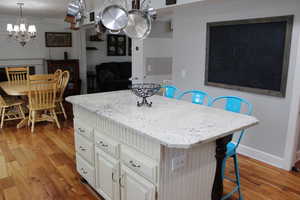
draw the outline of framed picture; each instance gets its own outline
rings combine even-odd
[[[166,0],[166,5],[173,5],[177,3],[177,0]]]
[[[124,35],[116,35],[108,34],[107,37],[107,56],[126,56],[126,36]]]
[[[132,39],[128,37],[128,56],[132,56]]]
[[[47,32],[46,31],[45,36],[46,47],[72,47],[72,33],[68,32]]]

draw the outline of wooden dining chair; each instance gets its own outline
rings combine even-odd
[[[63,105],[64,97],[64,93],[68,84],[70,78],[70,74],[69,71],[66,71],[62,72],[58,80],[58,89],[56,103],[56,114],[63,114],[65,119],[67,119],[67,115],[65,109]]]
[[[60,69],[57,69],[54,73],[54,74],[57,78],[58,80],[60,76],[60,75],[64,72]]]
[[[29,67],[6,67],[5,70],[6,70],[7,78],[9,82],[16,81],[27,81],[29,74]]]
[[[34,132],[34,127],[36,122],[44,121],[55,122],[58,128],[61,128],[55,111],[55,104],[57,96],[57,79],[53,73],[48,75],[35,75],[29,76],[29,82],[28,80],[29,88],[29,116],[28,125],[32,124],[31,125],[31,132]]]
[[[25,102],[21,100],[16,98],[10,97],[2,97],[0,94],[0,111],[1,121],[0,128],[3,128],[4,122],[5,121],[10,121],[14,120],[25,119],[25,116],[22,105]]]

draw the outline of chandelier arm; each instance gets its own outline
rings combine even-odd
[[[22,5],[20,5],[20,17],[23,18],[23,14]]]

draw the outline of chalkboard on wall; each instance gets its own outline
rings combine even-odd
[[[207,44],[206,61],[205,84],[207,85],[256,93],[274,96],[285,97],[287,79],[289,62],[289,58],[294,16],[284,16],[280,17],[276,17],[255,19],[234,21],[207,23]]]

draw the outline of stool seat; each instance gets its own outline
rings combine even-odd
[[[236,144],[235,144],[231,142],[227,144],[227,148],[226,157],[230,157],[236,154]]]
[[[168,97],[166,98],[170,98],[172,99],[176,97],[176,93],[180,90],[174,86],[170,85],[166,85],[161,87],[163,90],[164,88],[163,96]]]
[[[210,106],[212,99],[207,93],[199,90],[191,90],[183,92],[176,98],[179,100],[181,100],[183,97],[188,95],[191,96],[191,102],[195,104],[203,105],[207,105]]]

